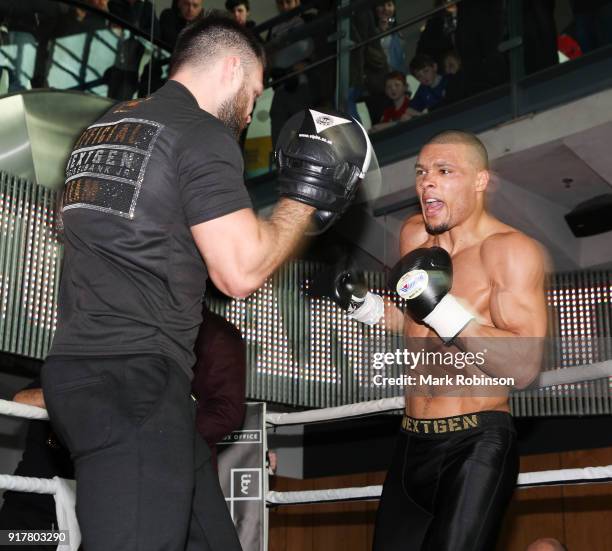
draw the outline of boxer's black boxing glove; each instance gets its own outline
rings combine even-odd
[[[404,256],[392,269],[389,275],[388,282],[389,288],[398,293],[401,298],[405,299],[405,307],[407,311],[415,320],[424,322],[432,328],[447,343],[453,340],[474,317],[471,313],[458,302],[449,292],[452,286],[453,271],[451,258],[447,251],[440,247],[418,248]]]
[[[313,297],[326,297],[332,300],[348,313],[348,317],[369,325],[374,325],[382,318],[384,311],[384,303],[382,297],[368,291],[368,287],[363,272],[358,270],[344,269],[335,266],[320,270],[310,282],[309,295]]]
[[[275,153],[278,172],[280,195],[314,206],[317,210],[313,216],[313,220],[309,234],[319,234],[326,230],[349,207],[355,196],[360,182],[366,175],[372,156],[372,148],[367,133],[359,123],[348,115],[324,113],[306,108],[299,121],[299,127],[290,129],[282,128]],[[293,117],[285,124],[290,126],[296,123]]]

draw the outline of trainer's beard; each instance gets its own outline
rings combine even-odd
[[[237,141],[240,135],[246,126],[246,118],[245,113],[247,108],[246,87],[244,84],[236,94],[236,95],[222,103],[218,111],[218,117],[221,121],[232,133]]]
[[[437,226],[430,226],[432,225],[425,223],[426,231],[431,235],[439,235],[448,231],[450,228],[448,223],[444,223]]]

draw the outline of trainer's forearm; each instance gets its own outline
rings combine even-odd
[[[245,208],[224,216],[193,226],[191,230],[197,246],[206,264],[210,277],[220,291],[230,296],[243,298],[255,291],[296,249],[312,216],[313,207],[288,199],[284,199],[279,202],[270,218],[266,220],[257,217],[253,210]]]
[[[315,208],[305,204],[289,199],[281,199],[268,220],[259,219],[257,241],[247,252],[245,260],[245,269],[250,277],[261,284],[271,274],[294,252],[302,239],[305,231],[309,224]]]

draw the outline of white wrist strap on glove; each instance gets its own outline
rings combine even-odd
[[[374,325],[384,316],[384,302],[381,296],[368,292],[364,298],[360,301],[361,305],[357,306],[353,311],[348,314],[348,317],[368,325]]]
[[[446,342],[450,342],[455,336],[461,332],[464,328],[475,316],[462,306],[452,294],[446,294],[430,314],[422,320],[434,330]]]

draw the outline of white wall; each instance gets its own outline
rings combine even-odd
[[[563,216],[581,202],[599,194],[609,193],[612,185],[612,158],[609,154],[609,145],[612,141],[612,90],[605,90],[556,107],[511,121],[478,134],[488,151],[493,170],[498,175],[498,183],[489,187],[489,207],[495,216],[533,237],[545,245],[553,260],[553,271],[601,268],[612,264],[611,232],[601,235],[583,238],[574,238]],[[387,217],[365,218],[356,223],[351,213],[343,218],[337,228],[345,236],[377,260],[391,267],[398,257],[397,243],[401,221],[412,212],[399,211]],[[387,196],[396,201],[415,197],[414,168],[416,156],[381,167],[383,187],[374,187],[370,200],[384,202],[381,198]],[[571,190],[565,190],[562,179],[565,175],[576,179]],[[554,154],[544,155],[550,149]]]

